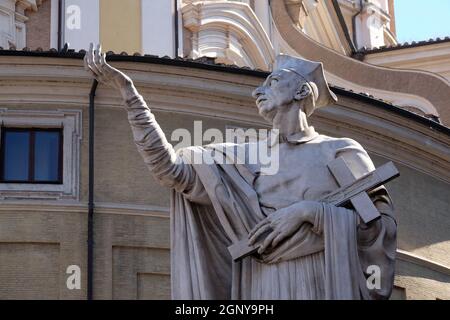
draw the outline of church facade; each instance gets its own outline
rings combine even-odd
[[[170,298],[169,190],[161,188],[150,175],[141,175],[146,169],[135,147],[121,99],[111,88],[95,86],[83,67],[84,51],[91,41],[102,43],[108,61],[129,75],[156,115],[169,140],[176,129],[184,128],[191,132],[200,120],[203,132],[210,128],[268,128],[268,124],[258,115],[251,93],[267,76],[277,54],[283,53],[323,62],[330,85],[340,101],[318,111],[310,118],[317,131],[325,135],[354,138],[367,150],[377,166],[393,160],[402,175],[386,186],[394,202],[398,231],[398,245],[393,299],[450,299],[450,198],[450,104],[449,61],[450,38],[398,45],[395,34],[394,0],[373,0],[364,2],[347,0],[166,1],[58,0],[0,0],[0,118],[1,122],[0,243],[0,299],[159,299]],[[19,151],[7,154],[8,146],[25,141]],[[52,164],[51,168],[43,166],[40,159]],[[95,109],[94,118],[89,112],[91,106]]]

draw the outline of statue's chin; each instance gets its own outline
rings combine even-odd
[[[266,108],[260,108],[258,109],[260,116],[261,116],[266,120],[272,123],[274,116],[275,118],[276,110],[275,108],[270,109]]]

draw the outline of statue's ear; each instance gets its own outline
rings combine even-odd
[[[295,100],[299,101],[303,100],[306,102],[302,104],[303,106],[303,110],[306,114],[309,117],[313,112],[316,106],[317,94],[317,87],[314,83],[310,82],[311,83],[306,83],[302,84],[302,85],[296,93],[295,98]]]
[[[305,83],[301,85],[296,92],[294,99],[298,101],[302,100],[311,95],[312,95],[312,90],[310,86],[306,83]]]

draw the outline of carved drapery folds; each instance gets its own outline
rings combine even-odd
[[[190,2],[184,5],[182,9],[184,27],[190,34],[190,41],[191,46],[190,55],[194,58],[205,56],[213,58],[216,58],[216,62],[269,70],[275,58],[274,51],[270,40],[253,11],[247,3],[230,1],[208,1],[206,2]]]

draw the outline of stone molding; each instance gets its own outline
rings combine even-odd
[[[68,200],[64,200],[59,202],[51,202],[40,200],[5,200],[0,207],[0,215],[2,211],[9,212],[59,212],[63,214],[82,213],[88,213],[88,203],[76,202]],[[151,205],[138,205],[125,203],[117,203],[95,202],[95,212],[99,214],[112,214],[123,215],[144,216],[159,217],[165,219],[169,219],[170,208]]]
[[[233,63],[238,65],[269,70],[275,58],[274,50],[269,38],[255,14],[248,4],[239,2],[219,1],[211,2],[194,2],[186,4],[182,9],[184,27],[192,32],[192,54],[193,58],[205,56],[215,58],[220,62]]]
[[[32,201],[28,202],[18,201],[5,201],[0,208],[0,215],[4,212],[28,212],[32,213],[51,212],[57,212],[62,214],[87,213],[89,204],[85,203],[47,203]],[[140,205],[117,203],[110,203],[96,202],[95,207],[96,214],[130,215],[135,216],[142,216],[158,218],[169,221],[169,208],[149,205]],[[415,264],[435,271],[450,277],[450,267],[446,266],[416,254],[399,249],[397,249],[397,259],[407,263]]]
[[[111,62],[130,76],[152,109],[159,112],[173,112],[215,118],[219,118],[259,127],[268,127],[267,123],[258,115],[251,93],[264,79],[259,77],[197,69],[172,66],[133,62]],[[445,182],[450,182],[450,136],[411,119],[375,106],[369,102],[364,102],[339,95],[340,100],[337,105],[319,110],[312,118],[312,122],[321,132],[331,135],[351,136],[360,141],[369,152],[391,159]],[[92,80],[84,70],[81,60],[32,57],[0,57],[0,71],[8,85],[0,85],[0,105],[17,106],[38,106],[42,105],[72,108],[88,105],[88,96]],[[96,98],[96,107],[101,108],[122,108],[122,102],[118,94],[111,89],[100,85]],[[25,86],[27,94],[23,94]]]

